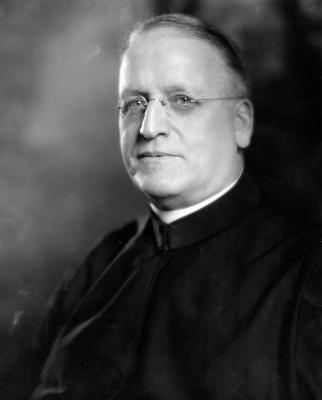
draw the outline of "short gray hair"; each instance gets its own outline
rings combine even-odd
[[[185,33],[189,35],[206,41],[217,48],[220,52],[224,61],[235,79],[238,88],[241,96],[250,97],[250,86],[248,78],[242,62],[238,46],[226,35],[208,23],[196,17],[184,14],[174,13],[170,13],[153,17],[142,22],[137,23],[129,35],[125,44],[123,47],[123,54],[134,39],[141,33],[149,31],[158,28],[171,28]]]

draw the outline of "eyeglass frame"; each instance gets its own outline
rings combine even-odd
[[[201,98],[196,99],[186,95],[180,95],[180,97],[185,97],[189,99],[189,103],[186,105],[181,104],[183,108],[182,111],[183,111],[185,106],[189,105],[194,104],[204,103],[210,101],[214,101],[237,100],[247,99],[247,96],[233,96],[213,98]],[[136,98],[143,101],[143,104],[145,108],[143,113],[143,109],[142,111],[143,116],[144,115],[148,106],[148,104],[152,101],[159,101],[163,107],[167,106],[172,101],[158,98],[153,98],[147,99],[142,95],[141,95]],[[121,102],[125,100],[119,100],[116,109],[118,109],[124,116],[128,116],[124,110],[123,112],[124,104],[122,107]],[[141,113],[138,112],[137,113],[133,113],[132,116],[137,116]],[[167,110],[165,107],[165,111],[167,112]],[[133,100],[135,100],[134,97]]]

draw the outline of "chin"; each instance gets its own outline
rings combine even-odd
[[[180,193],[180,187],[179,183],[174,180],[170,180],[168,179],[164,180],[160,179],[149,179],[141,180],[133,179],[134,185],[149,198],[154,201],[161,201],[178,196]]]

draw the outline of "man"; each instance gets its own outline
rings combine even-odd
[[[32,399],[225,399],[321,399],[322,365],[317,354],[321,351],[321,337],[317,339],[321,294],[312,284],[320,282],[313,260],[315,244],[314,236],[303,232],[296,220],[284,214],[272,200],[261,193],[244,170],[243,150],[249,145],[253,129],[253,113],[246,76],[235,48],[226,37],[198,19],[184,15],[170,14],[147,20],[132,33],[122,56],[119,81],[120,141],[124,163],[133,182],[148,198],[151,208],[151,216],[141,223],[130,223],[121,230],[108,235],[60,291],[47,319],[42,342],[43,359],[47,359]]]

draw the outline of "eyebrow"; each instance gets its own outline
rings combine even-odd
[[[120,94],[120,98],[122,98],[128,96],[135,95],[139,94],[145,97],[147,96],[147,92],[137,89],[124,89]]]
[[[187,93],[185,92],[193,93],[197,95],[203,94],[202,93],[202,91],[191,85],[186,83],[182,84],[178,83],[179,84],[170,85],[165,87],[164,90],[167,93],[180,92],[182,92]]]
[[[169,85],[162,88],[162,91],[167,94],[170,94],[174,92],[179,92],[188,93],[196,95],[201,95],[202,91],[191,85],[185,83],[183,84],[178,83],[178,84]],[[143,90],[132,88],[126,88],[121,92],[120,96],[121,98],[127,96],[136,95],[138,94],[143,96],[147,99],[150,95],[147,90]]]

